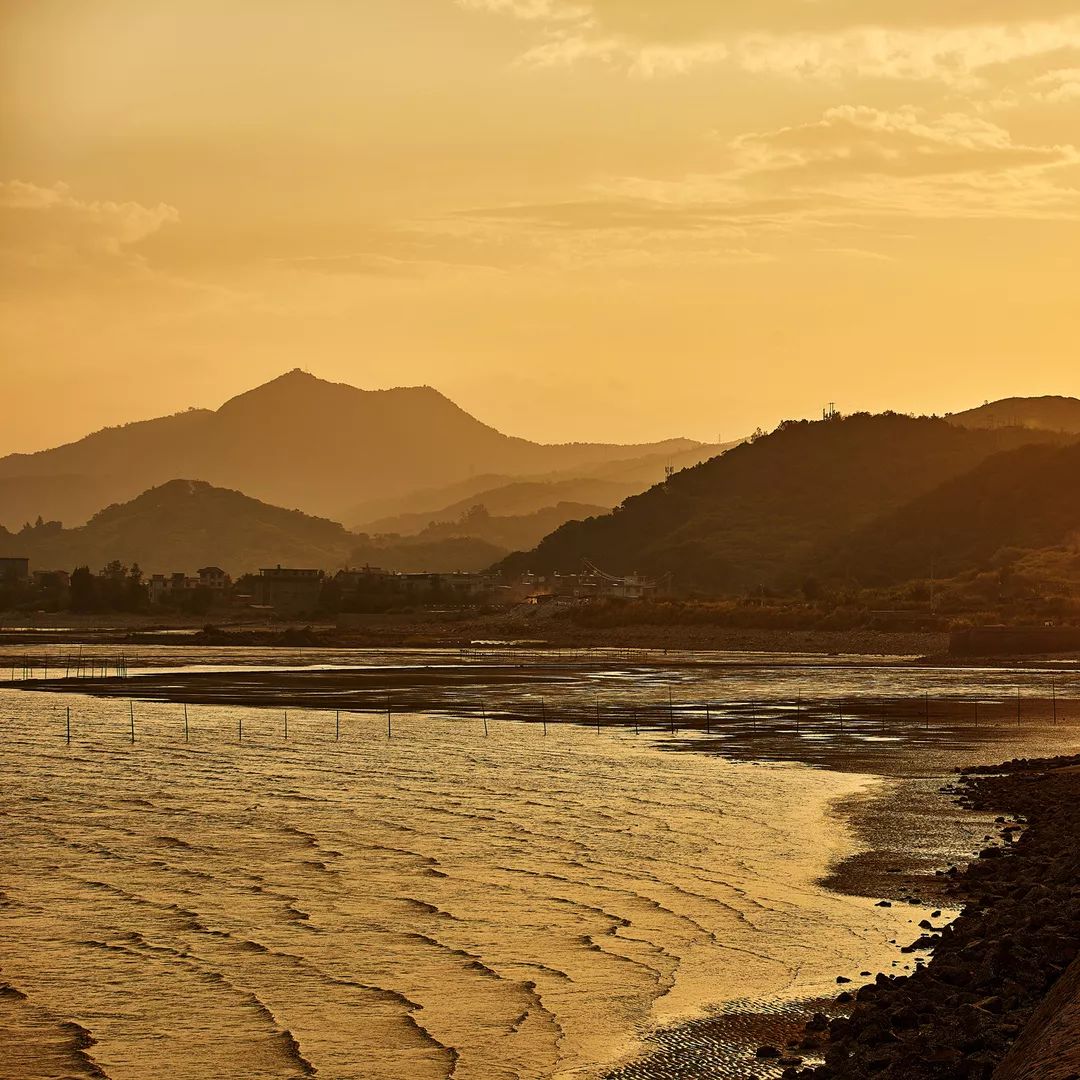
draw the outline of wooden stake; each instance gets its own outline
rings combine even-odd
[[[489,736],[488,735],[488,728],[486,716],[486,709],[485,704],[481,703],[482,714],[484,733],[485,737]]]
[[[133,707],[133,701],[129,698],[130,733],[130,740],[133,745],[135,742],[135,725]]]
[[[706,714],[706,728],[707,734],[711,734],[711,719],[710,706],[708,701],[705,706]]]
[[[335,740],[340,742],[340,710],[337,710],[335,720]]]
[[[546,704],[545,699],[541,697],[541,707],[542,715],[543,733],[546,738],[547,733],[547,727]]]
[[[673,708],[672,692],[669,686],[669,712],[670,732],[672,735],[676,732]]]
[[[286,709],[284,712],[284,739],[288,741],[288,713]]]
[[[1020,687],[1016,686],[1016,718],[1017,728],[1021,727],[1021,698]]]
[[[801,693],[797,697],[796,722],[796,732],[799,733],[801,725]]]
[[[388,739],[392,737],[391,715],[391,705],[389,696],[388,695],[386,705],[387,731],[387,737]]]
[[[1056,678],[1052,682],[1053,719],[1053,723],[1056,727],[1057,721],[1056,689]]]
[[[596,729],[598,735],[600,732],[600,707],[599,698],[597,694],[595,702],[595,709]]]
[[[66,742],[69,747],[71,743],[71,711],[70,706],[66,706]]]
[[[187,703],[184,703],[184,724],[185,742],[189,742],[189,724]]]

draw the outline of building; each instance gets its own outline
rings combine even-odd
[[[201,581],[199,577],[189,576],[182,572],[175,572],[169,575],[161,574],[154,574],[147,583],[149,596],[151,603],[162,603],[166,598],[187,592],[193,592],[201,587]]]
[[[380,568],[367,565],[356,569],[347,568],[339,571],[334,576],[334,582],[344,590],[352,589],[378,582],[384,582],[396,576]]]
[[[231,584],[231,578],[225,571],[218,567],[212,566],[201,568],[197,571],[199,587],[209,590],[215,593],[224,593]]]
[[[276,613],[301,614],[314,610],[317,606],[325,577],[323,570],[300,568],[285,568],[280,565],[274,568],[262,568],[255,583],[256,603],[272,608]]]
[[[32,575],[34,584],[38,588],[46,590],[56,590],[65,589],[70,586],[70,574],[63,570],[35,570]]]
[[[0,582],[12,579],[19,582],[25,582],[30,578],[29,566],[29,559],[22,557],[0,557]]]

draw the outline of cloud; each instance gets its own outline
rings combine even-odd
[[[890,112],[861,106],[842,106],[828,110],[818,122],[741,135],[729,144],[738,171],[749,174],[778,173],[823,178],[834,176],[916,176],[1007,171],[1072,163],[1078,158],[1072,146],[1031,146],[1015,143],[1007,129],[977,116],[950,113],[934,117],[913,106]]]
[[[89,266],[121,270],[144,269],[145,265],[136,250],[138,244],[164,227],[179,221],[179,213],[174,207],[161,203],[151,207],[134,202],[90,201],[77,198],[65,183],[42,186],[18,180],[0,181],[0,256],[9,267],[16,265],[27,271],[70,271]]]
[[[588,60],[627,67],[632,73],[646,76],[680,73],[701,65],[723,63],[751,72],[835,80],[848,76],[914,80],[931,79],[955,85],[973,85],[987,68],[1080,48],[1080,21],[1074,0],[986,0],[980,3],[942,4],[937,0],[848,0],[825,2],[798,0],[760,0],[756,3],[718,3],[714,0],[538,0],[456,0],[463,6],[516,17],[539,25],[544,38],[522,56],[523,64],[551,67]]]
[[[614,265],[666,265],[786,257],[799,251],[881,261],[892,257],[875,247],[895,244],[897,220],[987,219],[1080,220],[1080,192],[1067,181],[1080,156],[1071,145],[1031,145],[1015,140],[1007,129],[980,116],[953,112],[934,114],[911,106],[893,110],[847,105],[829,109],[817,121],[744,134],[716,145],[716,171],[668,178],[615,177],[593,185],[587,196],[575,200],[478,208],[459,215],[472,224],[478,237],[518,238],[536,257],[556,266],[599,265],[605,257]],[[805,238],[792,247],[795,233]]]
[[[1031,84],[1033,96],[1042,101],[1055,104],[1080,100],[1080,68],[1070,68],[1050,71],[1034,79]]]

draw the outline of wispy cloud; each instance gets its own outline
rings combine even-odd
[[[142,268],[145,264],[136,249],[138,244],[164,227],[179,222],[178,209],[164,203],[148,206],[135,202],[94,201],[78,198],[64,182],[45,186],[19,180],[0,181],[0,256],[6,264],[28,270],[70,270],[89,264],[128,270]]]
[[[897,0],[849,0],[843,3],[807,3],[803,0],[768,0],[753,4],[725,4],[705,0],[567,0],[457,0],[463,6],[516,17],[540,25],[542,36],[521,58],[523,63],[539,66],[567,65],[588,60],[625,67],[630,73],[647,76],[684,72],[699,66],[722,63],[750,72],[833,80],[848,77],[931,80],[970,88],[988,68],[1080,49],[1080,17],[1072,0],[1041,0],[1020,4],[1006,0],[993,0],[977,5],[944,5],[926,0],[903,4]]]

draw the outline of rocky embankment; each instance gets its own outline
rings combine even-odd
[[[793,1061],[783,1070],[785,1080],[1046,1080],[1080,1080],[1080,828],[1080,756],[1039,761],[1017,760],[1002,766],[966,770],[956,790],[963,804],[999,815],[1001,843],[987,848],[962,872],[950,867],[957,894],[967,905],[954,923],[939,928],[924,922],[925,932],[907,951],[933,950],[932,959],[908,976],[878,975],[875,981],[839,995],[847,1015],[828,1020],[822,1013],[812,1019],[801,1042],[785,1051],[763,1046],[761,1056],[824,1057],[824,1064],[809,1067]]]

